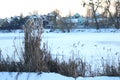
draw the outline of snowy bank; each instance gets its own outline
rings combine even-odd
[[[109,77],[105,76],[93,77],[80,77],[76,78],[76,79],[72,77],[68,77],[55,73],[44,73],[40,74],[36,73],[29,73],[21,72],[23,73],[11,72],[0,72],[0,80],[120,80],[120,77]]]

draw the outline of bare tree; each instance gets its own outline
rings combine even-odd
[[[70,13],[69,11],[69,14],[66,20],[67,26],[66,24],[67,32],[71,32],[69,31],[73,28],[74,24],[72,21],[71,11]]]
[[[59,10],[55,9],[57,10],[55,10],[52,12],[50,12],[54,15],[52,21],[53,21],[54,29],[58,28],[57,27],[57,17],[61,15],[60,14]]]
[[[65,21],[65,17],[61,17],[57,20],[58,28],[63,32],[65,32],[65,28],[66,24]]]
[[[95,3],[94,0],[90,0],[89,3],[84,2],[83,6],[85,7],[86,5],[90,7],[92,11],[91,10],[92,14],[91,12],[93,18],[94,18],[95,23],[96,25],[96,29],[99,29],[100,28],[97,18],[97,11],[100,6],[101,8],[101,4],[102,0],[97,0]]]
[[[116,29],[119,29],[120,27],[120,1],[118,0],[117,0],[114,5],[115,9],[115,15],[114,13],[115,19],[115,25]]]
[[[106,7],[105,5],[104,10],[104,14],[103,12],[104,16],[108,17],[109,21],[108,20],[109,24],[110,25],[114,25],[116,29],[119,29],[120,27],[120,1],[118,0],[112,2],[111,0],[105,0]],[[115,8],[115,12],[113,13],[111,9],[110,10],[110,6],[113,6]]]
[[[66,17],[59,17],[61,18],[57,20],[57,22],[59,29],[61,29],[62,32],[67,32],[65,31],[70,32],[74,25],[74,23],[72,21],[71,12],[68,13],[70,14]]]

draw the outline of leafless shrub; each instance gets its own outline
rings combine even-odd
[[[40,48],[41,44],[41,40],[42,40],[41,36],[43,31],[42,28],[42,20],[40,19],[29,19],[26,23],[24,27],[25,33],[25,38],[24,42],[25,40],[24,47],[25,53],[23,54],[24,62],[25,67],[26,65],[26,70],[29,71],[42,71],[45,66],[44,66],[45,64],[43,60],[45,53],[45,49],[44,51]]]
[[[67,76],[71,76],[75,78],[79,76],[85,76],[86,68],[86,63],[81,60],[78,61],[78,62],[75,60],[71,59],[70,58],[68,62],[64,61],[60,63],[59,67],[59,71],[58,72],[62,74]]]
[[[103,70],[103,75],[110,76],[120,76],[120,61],[118,57],[118,61],[114,63],[113,62],[114,60],[111,61],[109,58],[109,61],[105,61],[104,59],[103,65],[104,63]],[[110,63],[111,62],[113,63]]]

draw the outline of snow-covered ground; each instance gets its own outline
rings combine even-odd
[[[76,79],[72,77],[68,77],[55,73],[44,73],[40,74],[36,73],[22,73],[10,72],[12,73],[4,72],[0,72],[0,80],[120,80],[120,77],[109,77],[105,76],[93,77],[80,77],[76,78]]]
[[[115,62],[117,61],[117,57],[120,57],[120,32],[119,30],[105,31],[93,31],[95,30],[89,31],[90,30],[84,31],[85,30],[76,32],[78,31],[76,31],[71,33],[44,33],[43,36],[43,42],[47,42],[52,55],[54,56],[52,57],[57,56],[55,55],[62,57],[60,56],[64,55],[64,59],[66,60],[74,54],[76,56],[74,57],[79,57],[86,61],[87,62],[92,65],[93,69],[94,67],[98,67],[98,69],[101,65],[101,61],[102,59],[107,60],[114,60]],[[14,56],[15,47],[17,47],[19,50],[21,47],[23,42],[24,36],[24,34],[22,33],[0,33],[0,49],[1,49],[4,56],[9,55],[12,57]],[[63,76],[58,74],[52,73],[44,73],[38,76],[36,73],[31,73],[27,74],[28,73],[24,73],[19,76],[18,80],[26,80],[27,76],[30,74],[29,79],[27,80],[62,80],[74,80],[74,78],[68,77]],[[120,78],[118,77],[106,77],[102,76],[104,77],[94,77],[84,78],[80,77],[76,79],[78,80],[120,80]],[[16,73],[10,73],[0,72],[0,80],[17,80],[15,77]]]

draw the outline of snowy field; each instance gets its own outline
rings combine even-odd
[[[43,73],[38,75],[37,73],[21,73],[17,74],[19,73],[16,73],[12,72],[14,73],[0,72],[0,80],[120,80],[120,77],[109,77],[105,76],[97,77],[79,77],[75,79],[75,78],[63,76],[59,74],[53,73]]]
[[[86,61],[87,62],[92,65],[93,69],[95,68],[93,67],[98,67],[98,69],[101,65],[101,61],[102,59],[107,60],[113,60],[116,62],[118,58],[116,57],[120,57],[120,32],[73,32],[71,33],[44,33],[43,36],[43,42],[48,43],[49,49],[50,50],[53,57],[57,55],[58,56],[62,57],[62,55],[64,55],[64,59],[66,60],[74,54],[76,56],[74,57],[79,57]],[[19,50],[21,47],[23,42],[24,36],[24,34],[22,33],[0,33],[0,48],[2,51],[3,56],[11,55],[9,56],[13,57],[14,55],[15,48],[16,46]],[[30,73],[30,76],[31,75],[29,80],[66,80],[74,80],[74,79],[70,77],[66,77],[58,74],[52,73],[44,73],[38,76],[34,73]],[[82,78],[80,77],[76,79],[79,80],[120,80],[120,78],[116,77],[98,77]],[[1,71],[0,76],[0,80],[15,80],[15,74],[17,73],[2,73]],[[25,73],[19,76],[23,76],[23,79],[22,77],[17,80],[27,80],[26,78],[28,78],[25,76],[29,75],[29,74]],[[34,77],[31,77],[32,76]],[[35,77],[36,76],[38,77]]]

